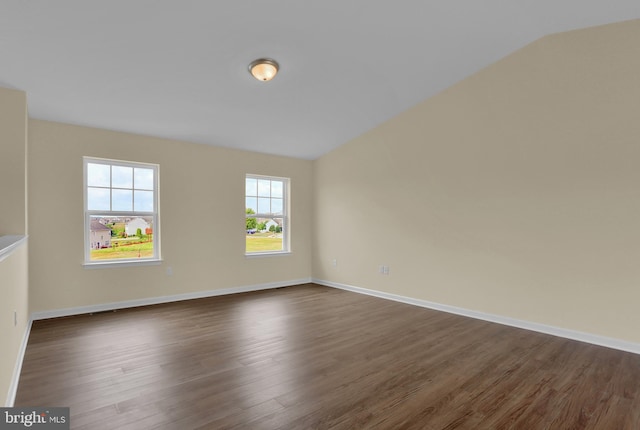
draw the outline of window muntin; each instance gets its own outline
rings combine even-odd
[[[132,162],[84,157],[84,183],[85,197],[84,201],[85,225],[85,264],[111,262],[134,262],[159,259],[158,208],[158,165]]]
[[[245,250],[246,254],[264,254],[289,252],[288,197],[289,178],[268,177],[255,175],[246,175],[245,182],[245,211],[246,227]]]

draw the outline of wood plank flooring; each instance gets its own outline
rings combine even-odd
[[[15,406],[70,406],[73,429],[440,429],[640,429],[640,355],[636,355],[312,284],[281,289],[165,304],[119,311],[34,322],[25,357]]]

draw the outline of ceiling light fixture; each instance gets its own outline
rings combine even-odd
[[[271,59],[266,58],[262,58],[254,61],[249,65],[249,71],[253,77],[260,81],[266,82],[274,78],[280,68],[277,62]]]

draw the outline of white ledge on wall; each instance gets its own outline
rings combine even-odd
[[[21,245],[26,242],[28,236],[24,235],[9,235],[5,236],[0,236],[0,261],[2,261],[6,258],[17,248]]]

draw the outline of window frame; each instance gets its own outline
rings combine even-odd
[[[246,229],[245,232],[245,257],[259,257],[270,256],[287,255],[291,253],[290,228],[290,196],[291,180],[290,178],[267,175],[253,174],[246,173],[245,176],[244,186],[245,212],[245,222],[247,218],[259,218],[282,219],[282,250],[270,251],[260,251],[248,252],[246,248]],[[272,213],[258,213],[256,208],[256,214],[246,214],[247,207],[246,200],[248,196],[246,190],[247,179],[266,180],[283,182],[283,194],[282,198],[283,202],[282,215],[275,215]]]
[[[103,267],[115,265],[121,266],[126,265],[142,265],[157,264],[161,262],[160,246],[159,183],[159,174],[160,168],[159,164],[83,156],[83,203],[84,233],[84,259],[83,266],[88,267]],[[88,210],[89,199],[88,164],[100,164],[110,166],[110,173],[109,186],[101,187],[109,190],[110,196],[109,200],[111,209],[113,204],[112,195],[113,189],[130,189],[114,187],[112,170],[113,166],[149,169],[153,171],[153,205],[152,211],[136,211],[133,205],[131,211],[97,210]],[[96,216],[115,217],[130,217],[151,218],[153,229],[153,255],[149,257],[91,260],[91,218]],[[131,191],[135,194],[136,189],[132,186]]]

